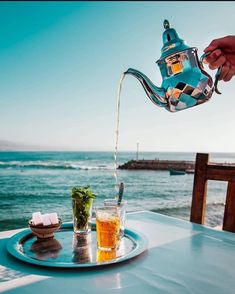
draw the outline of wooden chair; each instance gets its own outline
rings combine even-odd
[[[207,180],[213,180],[224,181],[228,182],[227,189],[223,222],[223,226],[222,229],[231,232],[235,232],[235,166],[230,164],[223,164],[213,163],[209,162],[209,154],[198,153],[196,156],[195,169],[194,179],[192,200],[190,220],[192,222],[200,224],[204,224],[205,216],[206,203],[207,187]]]

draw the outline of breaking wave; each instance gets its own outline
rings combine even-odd
[[[15,168],[18,169],[57,169],[68,170],[66,169],[73,170],[113,170],[112,166],[108,165],[84,165],[76,163],[66,162],[57,162],[51,161],[53,162],[37,161],[12,161],[8,162],[0,162],[0,168],[11,169]]]

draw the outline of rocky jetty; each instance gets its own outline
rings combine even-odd
[[[157,159],[153,160],[131,160],[118,167],[118,169],[137,170],[169,170],[173,169],[176,170],[189,172],[193,172],[195,167],[195,162],[193,161],[180,161],[164,160],[160,160]]]

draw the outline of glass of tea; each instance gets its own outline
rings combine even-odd
[[[120,222],[121,220],[120,227],[120,231],[119,233],[121,239],[124,235],[125,225],[126,213],[127,201],[123,199],[119,206],[116,199],[105,199],[104,202],[104,206],[112,207],[116,207],[120,209]]]
[[[119,243],[119,236],[121,220],[120,217],[120,212],[118,207],[112,207],[104,206],[106,207],[97,208],[96,211],[96,225],[97,239],[97,243],[98,249],[108,251],[112,250],[118,247]]]

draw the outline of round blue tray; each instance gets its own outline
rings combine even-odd
[[[8,252],[16,258],[28,263],[46,267],[72,268],[93,267],[118,263],[136,257],[147,249],[147,240],[143,235],[135,231],[129,229],[125,229],[124,236],[121,241],[118,249],[108,252],[101,251],[97,249],[96,232],[96,228],[95,224],[92,224],[92,231],[86,236],[82,237],[73,233],[73,227],[72,223],[67,223],[62,225],[59,231],[55,233],[54,238],[50,239],[39,240],[33,235],[31,230],[27,229],[16,234],[8,240],[7,247]]]

